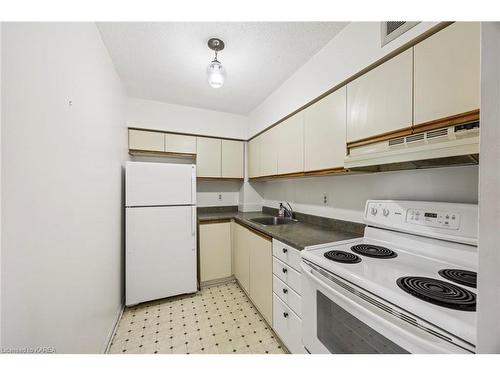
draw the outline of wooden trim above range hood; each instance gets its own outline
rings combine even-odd
[[[347,143],[347,149],[362,146],[409,135],[422,132],[446,127],[456,125],[458,125],[470,122],[478,121],[480,117],[480,109],[474,110],[454,115],[423,123],[413,125],[413,126],[403,128],[393,131],[358,140]]]

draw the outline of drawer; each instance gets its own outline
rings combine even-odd
[[[275,275],[294,290],[297,294],[301,295],[301,274],[288,265],[273,257],[273,274]]]
[[[300,266],[301,258],[300,251],[296,249],[277,240],[273,239],[273,255],[280,260],[300,272]]]
[[[306,353],[305,349],[302,343],[302,324],[301,320],[279,297],[275,294],[273,294],[273,328],[288,349],[293,354],[300,354]]]
[[[301,318],[301,296],[299,295],[291,288],[277,277],[273,275],[273,292],[284,302]]]

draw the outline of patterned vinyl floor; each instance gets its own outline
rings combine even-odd
[[[138,305],[131,308],[126,308],[120,321],[108,353],[187,354],[284,354],[285,350],[277,339],[274,333],[257,311],[236,282],[232,281],[224,284],[202,288],[201,292],[192,295],[170,298]]]

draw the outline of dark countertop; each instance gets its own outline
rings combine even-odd
[[[249,220],[256,217],[273,216],[260,211],[254,212],[245,212],[233,211],[231,212],[198,213],[198,220],[200,223],[204,222],[229,219],[233,219],[237,222],[252,228],[291,246],[299,250],[301,250],[308,246],[357,238],[362,237],[361,234],[340,229],[336,229],[301,221],[289,224],[264,226]]]

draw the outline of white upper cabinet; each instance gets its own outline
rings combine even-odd
[[[248,171],[249,177],[257,177],[261,175],[260,160],[260,151],[261,137],[259,136],[254,138],[248,142]]]
[[[129,129],[129,150],[154,151],[165,152],[164,134],[160,132],[147,131],[139,130]]]
[[[474,110],[479,109],[480,81],[480,24],[476,22],[456,22],[418,44],[414,48],[414,123],[419,124]]]
[[[181,153],[196,154],[196,137],[194,136],[183,135],[166,133],[165,136],[165,151],[173,153]]]
[[[222,178],[244,178],[244,143],[241,141],[225,140],[224,138],[221,145],[222,149],[221,153],[222,155]]]
[[[412,56],[413,48],[405,51],[347,84],[347,143],[391,132],[412,126],[412,75],[413,65]]]
[[[305,171],[313,171],[343,167],[346,151],[346,87],[344,86],[311,106],[304,110],[304,165]]]
[[[276,126],[276,140],[275,144],[278,151],[278,174],[284,174],[304,171],[304,117],[303,112],[299,112]]]
[[[197,137],[197,177],[221,177],[221,139],[202,137]]]
[[[280,144],[278,137],[277,126],[276,126],[259,135],[261,139],[260,144],[260,162],[261,176],[265,176],[276,175],[278,171],[278,148]]]

